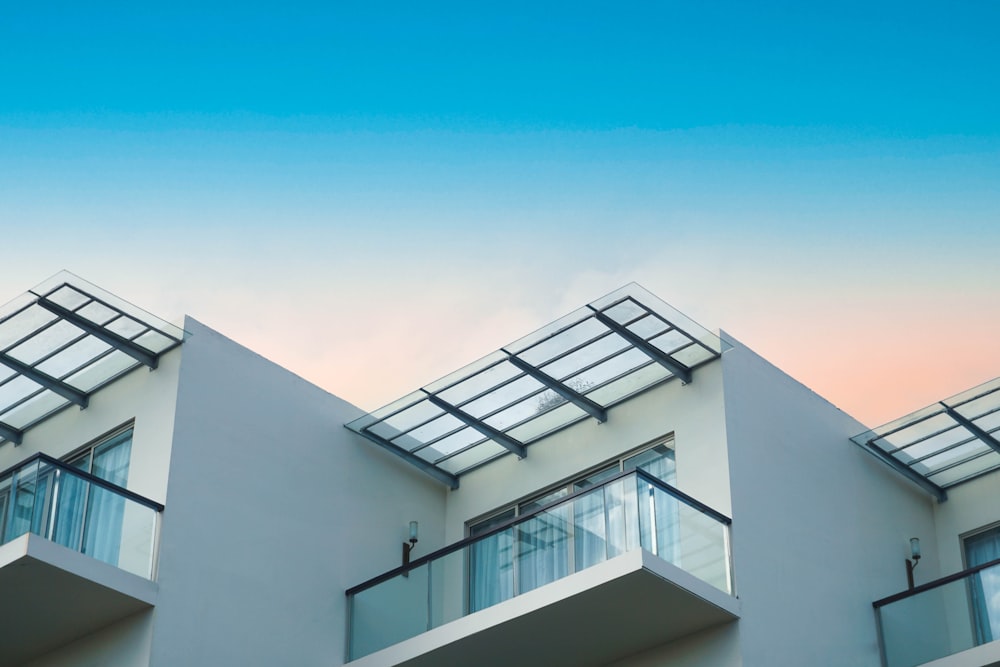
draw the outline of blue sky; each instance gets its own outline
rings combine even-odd
[[[711,327],[722,326],[858,417],[882,421],[1000,374],[1000,314],[1000,84],[1000,3],[985,1],[942,3],[428,3],[169,3],[27,3],[0,9],[0,227],[12,259],[0,285],[10,298],[64,267],[166,316],[188,312],[363,407],[375,408],[632,279]],[[843,360],[865,357],[865,378]],[[385,363],[402,370],[385,379]]]

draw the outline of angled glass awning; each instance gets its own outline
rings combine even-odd
[[[650,387],[675,378],[690,383],[694,369],[719,357],[726,343],[636,284],[630,284],[455,372],[372,413],[348,423],[347,427],[399,456],[455,489],[460,475],[510,452],[524,458],[528,445],[587,417],[605,422],[609,408]]]
[[[0,308],[0,443],[7,441],[20,445],[25,431],[70,405],[85,408],[94,392],[139,366],[156,369],[160,355],[183,343],[184,330],[148,314],[68,272],[62,272]]]
[[[1000,468],[1000,377],[850,439],[877,456],[933,494],[940,500],[945,500],[947,489]]]

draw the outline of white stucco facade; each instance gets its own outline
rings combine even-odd
[[[606,422],[585,418],[530,444],[523,458],[507,454],[462,474],[455,490],[343,426],[365,412],[189,318],[183,344],[163,354],[155,371],[139,367],[94,393],[86,410],[71,406],[25,432],[22,443],[0,443],[0,471],[40,454],[61,460],[123,427],[133,428],[126,489],[163,507],[156,520],[154,568],[140,596],[133,581],[103,603],[113,619],[99,627],[66,626],[17,653],[18,637],[0,632],[0,665],[170,667],[177,665],[294,665],[331,667],[355,661],[360,666],[474,664],[759,667],[794,665],[879,667],[884,661],[872,602],[905,591],[910,538],[919,537],[923,548],[914,583],[922,585],[966,568],[962,537],[1000,523],[1000,470],[951,488],[943,503],[849,440],[867,428],[724,333],[728,351],[695,369],[688,384],[675,380],[657,384],[608,409]],[[721,583],[684,564],[701,557],[679,546],[671,560],[638,538],[626,552],[474,613],[470,610],[473,546],[391,578],[396,588],[363,601],[383,625],[410,626],[389,646],[350,656],[352,609],[347,592],[399,566],[409,522],[420,523],[414,560],[467,539],[470,524],[611,464],[653,443],[668,443],[677,469],[672,486],[715,513],[671,502],[712,528],[713,548],[725,549],[726,572]],[[12,543],[0,545],[0,598],[18,582]],[[75,584],[87,591],[86,556],[53,544],[54,560],[81,571]],[[49,604],[58,604],[61,582],[41,561],[35,574]],[[968,606],[954,599],[926,617],[959,626]],[[992,653],[998,642],[973,649],[952,641],[953,661]],[[670,529],[678,540],[696,539],[700,524],[682,522]],[[581,651],[560,650],[560,642],[578,642]],[[640,484],[624,470],[618,484]]]

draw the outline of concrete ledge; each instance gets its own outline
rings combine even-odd
[[[134,613],[154,606],[157,592],[157,584],[69,549],[33,534],[26,534],[0,547],[0,667],[17,664],[47,652]]]
[[[552,667],[583,667],[602,664],[738,618],[740,601],[640,548],[481,611],[469,615],[349,663],[353,667],[382,667],[392,665],[422,667],[467,664],[469,656],[474,656],[477,667],[541,666]]]
[[[919,667],[1000,667],[1000,639],[989,643],[960,652],[950,656],[925,663]]]

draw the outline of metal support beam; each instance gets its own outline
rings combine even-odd
[[[15,371],[49,390],[76,404],[82,408],[87,408],[89,398],[87,394],[49,375],[23,363],[5,353],[0,353],[0,363]]]
[[[946,404],[941,401],[941,404],[947,414],[976,437],[990,447],[1000,455],[1000,441]]]
[[[690,368],[675,360],[658,348],[601,312],[590,306],[594,312],[596,319],[629,342],[632,346],[638,349],[682,380],[685,385],[692,381],[692,373]]]
[[[900,473],[936,497],[939,503],[947,500],[947,494],[944,489],[933,483],[891,455],[884,451],[870,440],[866,444],[866,449],[887,463]]]
[[[520,458],[526,458],[526,449],[524,444],[515,439],[492,427],[455,406],[425,391],[430,402],[447,413],[455,417],[470,427],[499,444]]]
[[[61,306],[43,297],[39,297],[37,304],[47,310],[65,320],[89,334],[112,346],[150,368],[155,369],[158,365],[158,356],[152,353],[133,342],[100,326],[76,313]]]
[[[365,429],[358,431],[349,429],[401,458],[450,488],[454,490],[459,488],[459,478],[439,468],[419,457],[383,438]]]
[[[23,438],[23,431],[15,428],[3,422],[0,422],[0,437],[2,437],[6,440],[12,442],[16,445],[21,445]]]
[[[605,408],[575,390],[569,386],[557,380],[540,369],[526,362],[505,350],[501,350],[509,355],[507,361],[563,398],[587,413],[601,423],[607,422],[607,413]]]

